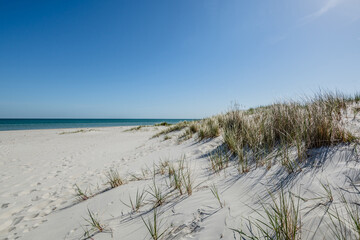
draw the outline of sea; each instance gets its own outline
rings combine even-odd
[[[166,122],[170,124],[174,124],[183,121],[191,121],[197,119],[0,119],[0,131],[17,130],[43,129],[50,129],[73,128],[85,128],[102,127],[125,126],[150,125],[153,125],[159,123]]]

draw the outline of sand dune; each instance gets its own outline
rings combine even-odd
[[[151,138],[160,129],[153,127],[143,128],[137,131],[124,131],[130,127],[110,127],[75,133],[68,129],[54,130],[0,131],[0,152],[1,182],[0,197],[1,204],[0,215],[0,239],[84,239],[84,229],[90,229],[85,220],[88,216],[88,209],[94,212],[104,226],[104,232],[93,234],[92,239],[148,239],[149,235],[143,220],[152,219],[153,213],[150,193],[146,195],[145,205],[141,207],[139,212],[133,212],[129,206],[129,196],[134,197],[137,190],[149,191],[153,184],[151,172],[155,164],[166,161],[176,164],[182,158],[191,170],[194,188],[191,196],[185,193],[181,196],[170,187],[167,174],[156,173],[155,180],[158,187],[168,194],[164,204],[157,209],[161,220],[161,229],[166,230],[165,238],[174,239],[240,239],[232,229],[246,229],[249,217],[255,219],[260,217],[255,210],[261,210],[261,203],[272,202],[268,192],[278,194],[280,187],[301,197],[302,234],[304,239],[330,239],[334,236],[329,229],[330,219],[326,213],[332,205],[341,208],[338,188],[345,189],[344,194],[349,200],[360,187],[359,150],[356,145],[341,145],[312,150],[308,159],[299,172],[289,174],[281,165],[275,165],[269,169],[265,166],[260,166],[246,174],[240,174],[231,162],[226,169],[215,174],[210,168],[208,154],[223,145],[222,137],[199,142],[193,138],[179,144],[176,136],[182,132],[170,133],[171,139]],[[104,173],[110,169],[117,169],[125,184],[107,191],[108,187]],[[82,189],[90,189],[95,196],[79,203],[74,196],[74,183]],[[214,184],[218,188],[222,207],[209,189]],[[333,190],[334,200],[329,203],[324,184]],[[359,129],[359,119],[348,118],[353,129]],[[134,175],[140,176],[147,171],[148,176],[141,180],[134,181]]]

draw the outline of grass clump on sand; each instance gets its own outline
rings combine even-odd
[[[173,125],[166,122],[160,122],[162,123],[157,123],[153,125],[156,126],[168,126]]]
[[[197,133],[199,129],[198,123],[194,121],[192,122],[190,122],[189,125],[186,129],[184,133],[180,136],[179,137],[180,142],[182,140],[187,140],[193,137],[193,134]]]
[[[77,184],[73,185],[75,186],[75,195],[76,199],[80,202],[80,201],[84,201],[90,198],[91,196],[92,198],[92,194],[87,189],[85,190],[80,189],[80,188]]]
[[[129,204],[127,204],[123,202],[122,203],[127,206],[131,208],[133,212],[138,212],[141,207],[145,205],[145,201],[146,193],[144,189],[140,192],[139,192],[138,188],[134,199],[131,198],[129,194]]]
[[[163,161],[160,157],[160,160],[158,164],[154,164],[154,169],[155,173],[157,173],[161,175],[164,175],[165,174],[170,163],[168,159],[164,160]]]
[[[228,167],[229,162],[230,158],[228,154],[221,149],[217,149],[214,153],[210,154],[209,153],[209,157],[211,168],[214,172],[218,172],[227,167]]]
[[[212,117],[214,118],[210,118],[204,119],[200,121],[190,121],[192,122],[184,121],[176,124],[169,127],[154,135],[153,138],[155,138],[169,133],[186,129],[183,134],[179,136],[179,140],[187,140],[193,137],[193,134],[198,133],[198,136],[200,140],[220,136],[220,127],[218,119],[218,117]]]
[[[111,188],[114,188],[119,186],[123,184],[124,182],[120,176],[117,170],[111,169],[105,173],[105,175],[107,179],[107,184],[109,184]]]
[[[210,190],[219,203],[220,207],[223,208],[223,204],[224,205],[221,200],[220,197],[218,190],[218,189],[215,184],[214,184],[210,186]]]
[[[199,124],[198,136],[200,140],[210,138],[214,138],[219,136],[220,134],[220,129],[219,124],[216,118],[207,118],[209,119],[204,119],[200,125]]]
[[[83,237],[85,237],[85,239],[89,239],[90,238],[97,233],[106,231],[105,227],[100,221],[94,213],[89,209],[87,209],[88,211],[88,217],[83,219],[89,224],[90,229],[84,229],[84,232]]]
[[[183,134],[179,139],[187,140],[193,137],[193,134],[198,133],[197,137],[200,140],[218,137],[219,136],[221,131],[220,126],[218,119],[220,117],[211,117],[213,118],[208,118],[198,121],[189,123],[186,130]]]
[[[245,165],[251,161],[255,161],[257,165],[265,158],[271,154],[282,155],[282,163],[290,172],[294,172],[294,162],[290,162],[290,155],[289,151],[296,151],[295,159],[299,163],[307,157],[307,151],[312,148],[334,145],[340,143],[348,143],[354,141],[355,137],[346,130],[342,125],[341,117],[343,113],[346,109],[347,103],[355,99],[338,93],[317,94],[314,98],[304,100],[302,103],[296,102],[289,102],[279,103],[256,109],[252,109],[250,115],[248,112],[235,109],[222,116],[221,126],[223,131],[223,137],[225,142],[232,151],[239,157],[239,161]]]
[[[188,126],[189,123],[186,121],[182,121],[184,122],[180,122],[174,125],[172,125],[156,134],[151,138],[154,138],[159,137],[159,136],[170,133],[170,132],[179,131],[183,129]]]
[[[167,229],[163,230],[161,230],[163,227],[161,223],[161,220],[158,219],[158,212],[156,207],[153,211],[153,217],[152,221],[150,218],[146,221],[141,217],[143,222],[145,225],[151,237],[151,239],[156,240],[162,239],[162,238],[165,234],[167,231]]]
[[[292,240],[297,240],[301,239],[301,228],[302,224],[299,212],[299,197],[296,201],[291,194],[285,194],[283,190],[280,191],[278,198],[270,194],[272,202],[268,205],[262,204],[263,213],[257,212],[260,214],[260,218],[255,220],[256,221],[249,220],[249,224],[247,227],[249,231],[245,232],[241,230],[237,229],[231,229],[238,233],[242,239],[269,239]]]
[[[153,182],[153,186],[150,186],[148,191],[147,191],[153,198],[152,203],[153,201],[153,207],[156,208],[164,204],[166,200],[168,197],[168,193],[164,193],[162,189],[156,185],[155,178],[154,176]]]
[[[144,125],[138,125],[140,126],[133,127],[124,131],[124,132],[137,131],[144,127],[147,127]]]
[[[172,164],[168,164],[168,175],[170,182],[170,187],[172,187],[176,190],[178,190],[180,195],[183,195],[185,191],[188,195],[188,196],[192,195],[194,182],[193,174],[190,166],[186,163],[185,162],[185,156],[183,156],[181,160],[179,160],[176,167]]]
[[[360,208],[359,204],[360,200],[358,196],[351,201],[347,200],[343,194],[341,194],[341,206],[334,206],[333,208],[329,213],[331,223],[329,226],[332,232],[336,239],[340,240],[355,239],[360,239]]]

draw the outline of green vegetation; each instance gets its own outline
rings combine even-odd
[[[144,127],[147,127],[144,125],[138,125],[140,126],[133,127],[124,131],[124,132],[137,131]]]
[[[184,187],[188,195],[188,196],[192,195],[193,187],[193,178],[192,173],[190,167],[186,166],[182,171],[181,173],[183,184]]]
[[[296,202],[291,194],[285,195],[283,189],[279,194],[278,198],[270,194],[272,201],[272,203],[268,205],[262,204],[264,214],[257,212],[260,214],[260,218],[253,221],[249,219],[249,224],[248,229],[252,229],[249,234],[243,231],[238,229],[231,229],[239,234],[242,239],[269,239],[292,240],[296,240],[301,239],[301,219],[299,213],[299,198]]]
[[[332,209],[329,210],[329,214],[331,222],[329,226],[334,237],[339,240],[356,239],[360,239],[360,205],[359,207],[360,197],[358,193],[352,199],[348,200],[345,197],[343,193],[340,193],[340,204],[336,205],[333,205]]]
[[[160,123],[154,124],[154,126],[168,126],[173,125],[166,122],[162,122]]]
[[[99,232],[101,232],[105,231],[105,226],[102,224],[101,224],[99,220],[93,212],[88,209],[87,208],[88,212],[88,218],[84,218],[84,219],[88,224],[90,227],[90,229],[84,229],[84,234],[83,236],[87,238],[91,238],[91,236]]]
[[[168,168],[170,163],[169,160],[164,160],[160,159],[159,163],[157,163],[159,164],[154,166],[157,167],[156,173],[158,173],[162,175],[164,175],[166,172],[167,168]]]
[[[169,127],[154,135],[153,138],[159,137],[159,136],[170,133],[170,132],[179,131],[183,129],[188,126],[189,123],[186,121],[182,121],[184,122],[180,122],[174,125],[172,125]]]
[[[360,111],[360,107],[355,107],[353,108],[353,112],[354,116],[353,119],[355,119],[357,115]]]
[[[153,198],[152,203],[153,201],[153,207],[156,208],[160,206],[165,203],[166,200],[168,196],[169,195],[165,193],[156,185],[155,178],[153,180],[153,186],[150,186],[150,190],[148,192]]]
[[[162,238],[165,234],[167,230],[168,229],[162,230],[161,229],[161,221],[159,221],[158,216],[157,208],[156,207],[153,211],[153,220],[149,219],[146,221],[141,217],[143,222],[145,225],[151,237],[151,239],[156,240],[158,240]]]
[[[223,208],[223,204],[221,200],[220,199],[220,198],[217,187],[216,188],[215,184],[214,184],[210,186],[210,189],[215,198],[217,199],[221,208]]]
[[[131,208],[133,212],[138,212],[141,207],[145,205],[145,199],[146,193],[144,189],[143,189],[140,193],[138,189],[137,190],[134,201],[129,195],[129,200],[130,204],[129,205],[123,202],[122,203]]]
[[[222,150],[221,149],[217,149],[214,153],[210,154],[209,156],[211,167],[211,168],[214,172],[218,172],[227,167],[228,167],[230,157],[229,156],[229,155]]]
[[[189,165],[185,163],[185,156],[183,156],[181,160],[179,160],[177,164],[177,168],[172,164],[168,164],[168,175],[170,182],[170,186],[179,191],[179,194],[182,195],[184,194],[184,188],[188,196],[192,195],[194,179],[193,180],[193,175],[191,169]]]
[[[164,141],[171,139],[171,137],[167,135],[166,136],[165,134]]]
[[[219,136],[220,134],[220,129],[219,124],[216,118],[210,118],[202,120],[201,124],[199,125],[198,136],[200,140],[210,138],[214,138]]]
[[[75,186],[75,196],[78,201],[84,201],[88,199],[92,196],[91,193],[88,193],[88,190],[84,190],[84,191],[81,189],[80,188],[77,184],[73,185]]]
[[[301,163],[308,158],[309,149],[356,142],[359,140],[344,128],[343,116],[349,111],[353,111],[355,117],[360,112],[359,107],[354,107],[352,102],[360,102],[360,94],[349,96],[338,93],[324,93],[306,99],[301,102],[288,101],[246,110],[233,109],[227,113],[198,121],[182,122],[172,125],[165,122],[154,125],[167,127],[152,137],[158,137],[164,134],[164,140],[170,139],[169,133],[180,131],[179,139],[189,139],[196,135],[199,140],[215,138],[222,135],[226,148],[218,148],[208,156],[210,167],[215,174],[228,167],[231,159],[237,159],[239,173],[246,173],[256,167],[265,165],[269,170],[274,162],[280,164],[290,174],[301,170]],[[254,210],[259,214],[257,219],[248,219],[247,230],[237,229],[231,229],[240,235],[240,239],[279,239],[294,240],[301,239],[302,225],[300,214],[300,199],[304,201],[322,199],[316,206],[327,206],[324,215],[331,219],[328,223],[333,235],[338,239],[360,239],[360,216],[359,199],[352,201],[347,200],[343,194],[340,202],[335,202],[334,198],[333,189],[329,184],[320,183],[324,191],[320,197],[306,200],[299,196],[295,198],[290,192],[286,194],[282,188],[278,195],[269,194],[270,203],[261,203],[261,210]],[[158,219],[158,209],[163,205],[173,196],[192,195],[194,187],[193,171],[183,156],[179,161],[175,162],[160,159],[159,163],[153,165],[153,169],[142,169],[142,173],[138,175],[132,174],[133,180],[153,179],[153,183],[148,190],[137,191],[133,198],[129,194],[129,204],[124,204],[137,213],[146,202],[145,198],[147,193],[151,196],[150,202],[153,209],[153,218],[146,221],[141,217],[152,239],[159,239],[164,236],[166,231],[161,231],[160,223]],[[88,209],[89,218],[85,220],[91,225],[91,230],[86,230],[84,237],[105,230],[93,213]],[[125,184],[117,170],[111,169],[106,173],[107,183],[112,188]],[[94,196],[75,185],[76,197],[80,202]],[[222,209],[225,204],[215,184],[208,187]],[[167,189],[159,187],[155,180],[157,174],[166,181]],[[138,126],[126,131],[140,130],[143,126]]]
[[[106,179],[107,177],[107,182],[110,186],[112,188],[118,187],[124,183],[119,174],[117,170],[113,169],[110,169],[109,171],[105,173]]]
[[[241,164],[246,168],[249,162],[254,162],[258,165],[262,165],[261,161],[265,159],[269,156],[281,156],[281,163],[287,168],[289,172],[294,172],[297,166],[297,162],[301,162],[307,157],[307,153],[309,149],[333,145],[340,143],[348,143],[356,140],[353,135],[343,128],[341,120],[342,116],[342,112],[346,110],[347,103],[355,99],[336,93],[318,94],[313,99],[308,99],[302,103],[292,102],[278,103],[269,106],[251,110],[251,114],[245,111],[241,111],[236,109],[229,112],[221,117],[221,127],[223,131],[223,137],[230,150],[237,155]],[[289,151],[296,151],[296,157],[291,159]]]

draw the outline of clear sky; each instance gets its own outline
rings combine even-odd
[[[360,89],[360,0],[248,0],[162,0],[98,0],[22,1],[0,0],[0,118],[174,118],[200,118],[226,111],[234,101],[247,108],[270,103],[283,98],[294,98],[315,92],[320,88],[332,90],[336,89],[350,93]]]

